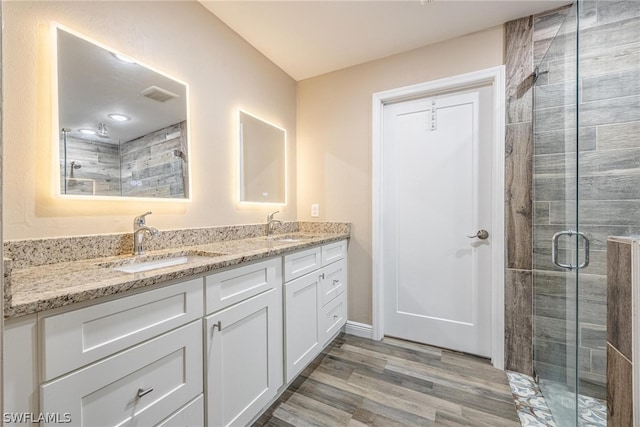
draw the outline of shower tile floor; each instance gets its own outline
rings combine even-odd
[[[547,405],[540,389],[532,377],[515,372],[507,371],[509,382],[518,414],[523,427],[564,427],[557,424],[553,417],[551,411]],[[602,400],[580,395],[579,398],[579,421],[578,425],[581,427],[606,427],[606,403]],[[548,384],[546,388],[550,394],[559,393],[563,393],[558,397],[571,398],[571,393]]]

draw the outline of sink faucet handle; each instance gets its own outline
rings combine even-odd
[[[134,221],[134,225],[139,226],[143,226],[146,224],[145,219],[146,216],[152,214],[152,213],[153,212],[149,211],[147,212],[136,217],[135,217]]]
[[[268,222],[273,220],[274,219],[274,215],[278,213],[279,213],[279,211],[275,211],[271,213],[268,216],[267,220]]]

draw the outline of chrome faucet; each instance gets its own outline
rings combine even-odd
[[[133,255],[144,255],[145,251],[144,248],[145,234],[148,234],[150,238],[156,237],[158,235],[158,231],[155,227],[151,227],[146,225],[145,217],[153,212],[150,211],[136,217],[135,218],[133,224],[134,231],[133,235],[134,241],[133,251]]]
[[[275,213],[276,215],[280,211],[276,211],[271,213],[267,216],[267,237],[271,237],[273,233],[274,225],[274,223],[279,225],[282,226],[283,222],[274,218]]]

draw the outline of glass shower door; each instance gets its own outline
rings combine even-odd
[[[569,8],[555,10],[535,17],[534,63],[538,65],[534,87],[533,245],[534,249],[534,368],[540,386],[558,426],[606,425],[607,308],[607,239],[613,236],[640,235],[640,140],[637,136],[640,128],[640,63],[638,56],[640,30],[640,2],[636,0],[605,1],[597,0],[580,0]]]
[[[534,77],[534,121],[533,214],[534,342],[534,368],[541,390],[558,426],[577,426],[578,362],[578,267],[586,264],[583,247],[586,241],[579,235],[577,198],[579,137],[577,119],[578,95],[577,74],[577,7],[575,5],[559,13],[539,18],[537,25],[548,25],[547,38],[536,40],[534,46],[536,70]]]

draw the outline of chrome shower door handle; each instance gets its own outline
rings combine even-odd
[[[585,234],[581,232],[577,232],[576,234],[581,237],[582,237],[583,241],[584,261],[580,264],[579,264],[577,268],[580,269],[587,267],[589,264],[590,258],[589,260],[590,242],[588,238]]]
[[[564,268],[571,270],[576,269],[581,269],[587,267],[589,264],[589,255],[590,243],[588,237],[584,233],[571,230],[566,230],[554,234],[552,238],[552,262],[559,267]],[[577,266],[570,264],[560,263],[559,261],[558,244],[559,238],[564,235],[573,236],[580,236],[583,240],[583,248],[585,255],[584,261]]]
[[[572,235],[576,232],[568,230],[555,233],[552,238],[552,262],[556,265],[561,268],[570,269],[570,270],[574,268],[574,265],[568,264],[560,263],[558,259],[559,256],[558,251],[558,242],[560,237],[564,235]]]
[[[485,240],[489,237],[489,233],[487,230],[481,229],[474,235],[467,235],[468,238],[477,238],[481,240]]]

